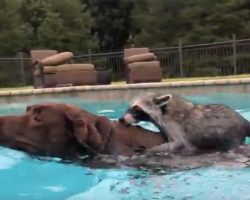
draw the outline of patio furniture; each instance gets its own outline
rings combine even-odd
[[[32,62],[33,63],[34,63],[38,60],[41,60],[54,55],[58,54],[58,51],[56,50],[32,50],[30,51]]]
[[[97,73],[97,84],[100,85],[106,85],[111,83],[112,79],[112,70],[107,67],[98,67],[97,69],[96,67]]]
[[[127,83],[132,83],[153,82],[160,82],[162,78],[162,72],[161,68],[160,63],[155,55],[156,54],[150,53],[150,52],[148,48],[131,48],[127,49],[124,49],[124,54],[125,74],[125,78]]]
[[[30,53],[32,64],[33,80],[33,84],[34,88],[37,88],[42,87],[42,82],[41,78],[37,73],[35,68],[34,67],[38,60],[43,60],[44,58],[52,56],[58,54],[58,51],[56,50],[31,50]]]
[[[72,62],[73,55],[71,52],[67,52],[57,53],[57,51],[51,50],[32,50],[31,54],[33,65],[32,63],[34,82],[34,88],[43,87],[54,87],[65,86],[88,85],[94,85],[99,84],[98,81],[98,77],[102,75],[106,70],[100,71],[95,69],[95,66],[92,64],[74,63],[70,63]],[[101,83],[110,84],[111,80],[110,79],[106,80],[99,81]]]

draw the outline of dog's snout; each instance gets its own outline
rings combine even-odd
[[[120,123],[125,123],[125,121],[123,117],[120,117],[119,120]]]

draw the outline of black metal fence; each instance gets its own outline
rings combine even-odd
[[[76,56],[74,58],[74,62],[81,63],[93,63],[97,69],[100,68],[109,68],[112,70],[113,74],[113,81],[124,80],[124,68],[123,57],[123,53],[121,50],[121,52],[101,53],[92,54],[90,51],[88,54]]]
[[[191,45],[183,46],[180,41],[179,46],[155,49],[151,49],[151,52],[154,52],[161,63],[164,78],[173,77],[191,77],[214,76],[220,76],[250,73],[250,39],[238,40],[233,39],[229,41],[205,44]],[[20,52],[19,57],[13,58],[0,58],[0,87],[9,87],[27,85],[32,85],[32,80],[31,59]],[[97,69],[105,67],[111,68],[113,72],[113,81],[124,80],[124,73],[123,52],[101,53],[91,53],[90,50],[87,54],[75,56],[73,61],[79,63],[93,63]]]
[[[155,49],[151,50],[156,53],[163,69],[164,73],[164,77],[191,77],[214,76],[220,76],[242,74],[250,73],[250,39],[246,39],[244,40],[236,40],[214,43],[194,45],[182,46],[181,44],[177,47]]]
[[[31,63],[31,59],[29,58],[21,57],[18,57],[14,58],[0,58],[0,87],[17,87],[21,86],[30,85],[32,84],[32,78]]]

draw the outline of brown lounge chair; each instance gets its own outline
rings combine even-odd
[[[154,54],[150,52],[148,48],[130,48],[124,50],[125,75],[125,76],[127,83],[132,83],[153,82],[160,82],[162,78],[162,72],[161,67],[159,62]]]
[[[35,88],[42,87],[52,87],[74,85],[72,86],[79,85],[96,85],[100,79],[100,74],[103,74],[103,71],[97,72],[93,64],[78,64],[70,63],[73,57],[73,53],[69,52],[58,53],[57,51],[53,50],[31,50],[31,56],[33,64],[32,63],[33,68],[34,86]],[[110,84],[112,78],[108,77],[110,79],[99,82],[101,84]]]

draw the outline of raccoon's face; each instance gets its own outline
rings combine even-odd
[[[164,113],[166,110],[167,103],[168,103],[172,96],[173,95],[167,94],[169,95],[163,95],[149,94],[144,97],[138,98],[131,102],[131,104],[129,108],[126,112],[119,120],[121,122],[127,125],[128,125],[139,122],[140,121],[148,121],[153,123],[157,123],[159,119]]]
[[[150,115],[143,110],[142,109],[142,108],[136,105],[135,106],[131,106],[121,118],[119,118],[119,121],[127,125],[128,125],[139,122],[140,121],[151,121]]]

